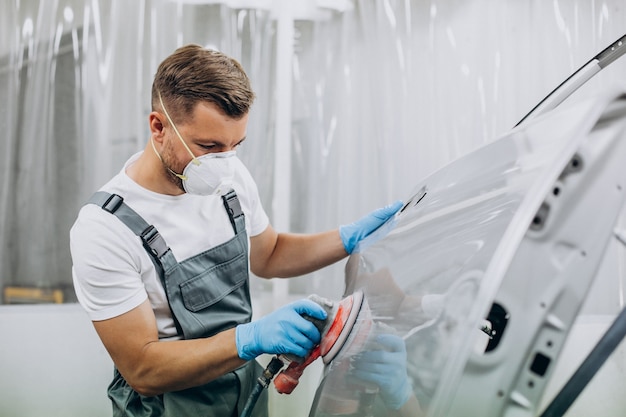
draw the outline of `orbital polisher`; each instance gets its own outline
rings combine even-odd
[[[288,367],[279,373],[274,381],[275,389],[282,394],[290,394],[296,386],[305,368],[321,356],[324,364],[328,365],[342,350],[344,355],[356,350],[366,341],[371,325],[368,308],[363,309],[365,302],[363,292],[359,291],[336,303],[315,295],[308,297],[327,311],[327,319],[322,321],[308,317],[320,330],[321,338],[319,342],[304,360],[283,355],[283,361],[288,360]]]
[[[258,383],[243,410],[241,417],[247,417],[251,412],[262,390],[267,387],[278,371],[287,365],[274,379],[274,384],[277,391],[282,394],[290,394],[297,386],[304,369],[321,356],[324,365],[329,365],[341,352],[341,357],[347,357],[358,352],[368,339],[372,325],[371,314],[362,291],[357,291],[338,302],[334,302],[316,295],[307,297],[321,306],[327,312],[327,317],[324,321],[307,316],[303,316],[315,325],[321,333],[320,343],[314,347],[308,355],[304,358],[283,354],[275,356],[258,379]]]

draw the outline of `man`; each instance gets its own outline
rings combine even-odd
[[[193,45],[181,47],[160,64],[152,86],[152,111],[149,116],[150,139],[144,151],[132,156],[121,170],[82,208],[70,234],[74,284],[79,301],[88,312],[98,334],[115,363],[115,377],[108,390],[115,416],[232,416],[240,413],[260,372],[254,357],[259,355],[285,353],[303,356],[319,341],[320,333],[303,315],[324,320],[324,309],[307,299],[294,302],[252,323],[248,277],[249,269],[260,277],[289,277],[305,274],[340,260],[352,251],[357,242],[377,228],[399,209],[399,203],[378,210],[356,222],[338,229],[311,235],[277,233],[270,224],[259,200],[256,184],[234,152],[245,141],[249,110],[254,98],[249,80],[239,63],[221,53]],[[254,408],[258,415],[267,415],[266,398]]]

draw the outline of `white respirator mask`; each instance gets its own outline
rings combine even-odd
[[[217,195],[222,196],[229,192],[233,187],[233,182],[235,167],[236,151],[227,151],[229,152],[211,153],[192,159],[184,170],[182,175],[177,175],[182,181],[183,187],[187,193],[192,194],[205,196],[210,195]]]
[[[199,195],[203,196],[214,195],[222,196],[229,192],[233,187],[236,159],[236,151],[231,151],[215,153],[210,153],[197,157],[193,153],[189,148],[170,117],[163,103],[160,93],[159,96],[160,103],[170,124],[192,158],[181,174],[176,173],[166,166],[171,173],[181,179],[184,190],[189,194]],[[163,162],[161,155],[157,151],[153,140],[151,140],[152,146],[159,159]]]

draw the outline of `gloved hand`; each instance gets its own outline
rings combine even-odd
[[[341,239],[345,249],[348,254],[352,253],[357,243],[374,231],[383,224],[397,212],[403,205],[402,201],[397,201],[394,203],[374,211],[355,222],[345,225],[340,226],[339,231]]]
[[[410,398],[412,391],[407,374],[406,365],[407,358],[404,340],[397,336],[390,334],[378,335],[376,341],[382,346],[381,350],[365,351],[353,359],[353,375],[358,379],[375,384],[379,387],[381,397],[386,406],[395,410],[400,409]]]
[[[304,358],[310,350],[320,341],[320,332],[312,322],[302,317],[303,314],[321,320],[325,320],[327,315],[324,309],[316,303],[306,298],[287,305],[258,320],[245,324],[240,325],[236,327],[236,346],[239,357],[245,360],[250,360],[263,353],[274,354],[292,354]]]

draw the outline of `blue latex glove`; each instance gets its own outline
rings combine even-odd
[[[292,354],[304,358],[310,350],[320,341],[320,332],[312,322],[302,317],[303,314],[321,320],[325,320],[327,315],[324,309],[316,303],[306,298],[287,305],[258,320],[245,324],[240,325],[236,327],[236,346],[239,357],[245,360],[251,360],[263,353],[274,354]]]
[[[366,237],[382,225],[398,211],[403,205],[402,201],[397,201],[394,203],[374,211],[355,222],[347,225],[340,226],[339,231],[342,242],[347,253],[351,254],[358,242]]]
[[[373,383],[379,387],[381,397],[386,406],[395,410],[400,409],[410,398],[412,391],[407,374],[406,365],[407,360],[405,344],[403,339],[397,336],[389,334],[384,334],[377,337],[376,341],[380,344],[381,350],[365,351],[353,359],[353,376],[366,382]]]

